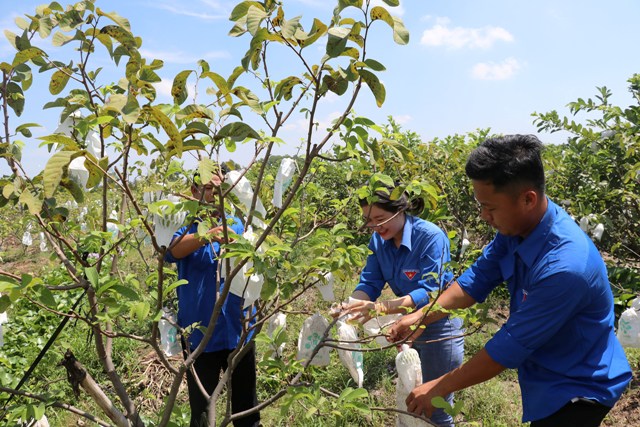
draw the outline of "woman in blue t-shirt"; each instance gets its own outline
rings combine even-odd
[[[371,203],[366,199],[360,200],[365,226],[374,231],[369,244],[371,253],[361,274],[360,281],[351,296],[359,300],[343,307],[342,314],[350,313],[363,322],[369,319],[372,313],[383,314],[400,313],[404,314],[429,303],[429,294],[444,289],[454,276],[447,266],[450,261],[450,250],[448,237],[438,226],[411,214],[420,214],[424,208],[424,201],[420,198],[410,199],[406,191],[396,200],[391,199],[394,188],[386,188],[376,192],[376,201]],[[413,344],[420,356],[424,381],[432,380],[460,366],[463,360],[462,320],[448,317],[430,325]],[[453,426],[453,418],[440,409],[430,419],[439,426]],[[387,283],[398,298],[376,302]],[[453,403],[453,395],[449,395],[446,400]]]

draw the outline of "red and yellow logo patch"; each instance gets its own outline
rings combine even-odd
[[[410,280],[413,280],[415,276],[419,273],[419,270],[415,269],[406,269],[408,270],[403,270],[403,274]]]

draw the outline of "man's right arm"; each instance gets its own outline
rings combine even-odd
[[[465,292],[456,281],[451,284],[437,299],[421,309],[404,316],[393,325],[389,332],[389,337],[391,341],[396,342],[404,340],[409,337],[421,335],[422,331],[421,325],[425,326],[435,322],[449,315],[433,306],[436,305],[448,310],[468,308],[476,303],[475,299]]]
[[[173,240],[177,240],[176,244],[171,247],[170,251],[174,258],[181,259],[189,255],[208,243],[206,239],[199,237],[196,233],[191,233],[176,238]],[[213,235],[212,241],[222,242],[224,239],[222,238],[223,226],[219,226],[209,230],[209,233]]]

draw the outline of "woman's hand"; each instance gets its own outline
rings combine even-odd
[[[366,300],[361,300],[350,298],[350,302],[341,304],[338,308],[331,311],[331,314],[334,318],[339,317],[344,317],[346,321],[351,322],[364,323],[376,315],[376,303]]]

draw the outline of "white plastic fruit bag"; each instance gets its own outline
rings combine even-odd
[[[328,322],[320,313],[316,313],[305,320],[299,334],[298,341],[298,345],[297,360],[309,360],[313,352],[320,342],[325,332],[330,327]],[[327,366],[330,361],[330,347],[324,346],[317,353],[310,362],[311,365],[322,366]]]
[[[362,388],[364,374],[363,371],[363,357],[362,352],[357,351],[361,346],[360,344],[355,342],[358,338],[356,330],[353,326],[339,320],[337,323],[338,337],[340,347],[347,347],[355,350],[348,350],[338,349],[338,354],[341,361],[347,369],[359,388]]]
[[[375,317],[369,320],[363,324],[364,331],[367,336],[376,336],[374,342],[381,346],[389,345],[389,343],[384,335],[383,335],[386,329],[397,321],[403,315],[399,313],[394,313],[396,314],[391,314]]]
[[[296,165],[294,160],[290,158],[283,158],[277,172],[274,184],[274,192],[272,200],[273,205],[278,208],[282,207],[282,196],[291,182],[294,172],[295,174]]]
[[[318,290],[319,290],[324,301],[335,301],[335,298],[333,290],[335,279],[331,272],[327,272],[319,280],[315,285]]]
[[[2,347],[4,343],[3,336],[3,323],[6,323],[8,319],[7,317],[7,313],[5,312],[1,312],[0,315],[0,347]]]
[[[226,176],[226,180],[230,185],[234,185],[232,192],[238,199],[242,206],[239,206],[240,210],[244,213],[245,219],[248,217],[249,209],[253,200],[254,194],[250,181],[238,171],[230,171]],[[258,197],[255,207],[255,211],[260,214],[262,218],[266,218],[266,210],[260,199]],[[252,221],[252,225],[263,230],[266,226],[265,223],[254,215]]]
[[[396,385],[396,393],[397,409],[407,411],[406,398],[413,389],[422,383],[422,372],[420,359],[417,351],[406,344],[402,344],[402,350],[397,355],[395,360],[398,377]],[[424,426],[428,424],[412,416],[403,414],[398,414],[396,421],[396,427],[405,427]]]
[[[267,327],[267,332],[268,336],[274,339],[274,335],[276,331],[279,327],[283,332],[286,327],[286,313],[278,312],[270,318]],[[281,357],[285,346],[284,342],[276,348],[273,344],[273,351],[272,356]]]
[[[259,298],[264,281],[263,275],[249,272],[253,267],[252,261],[247,261],[242,268],[233,278],[230,285],[230,292],[235,295],[244,298],[244,308],[248,307]],[[257,241],[257,237],[250,226],[243,235],[244,238],[254,245]],[[237,264],[237,260],[234,259],[231,263],[231,269],[233,270]],[[262,248],[258,248],[258,252],[262,252]]]
[[[177,329],[175,325],[176,323],[176,317],[172,310],[164,306],[163,311],[163,318],[159,321],[158,326],[160,334],[160,341],[161,347],[166,356],[170,357],[180,353],[182,349],[179,340]]]
[[[632,301],[631,307],[625,310],[620,317],[618,324],[617,336],[621,344],[625,347],[636,348],[640,348],[640,299],[637,298]]]

